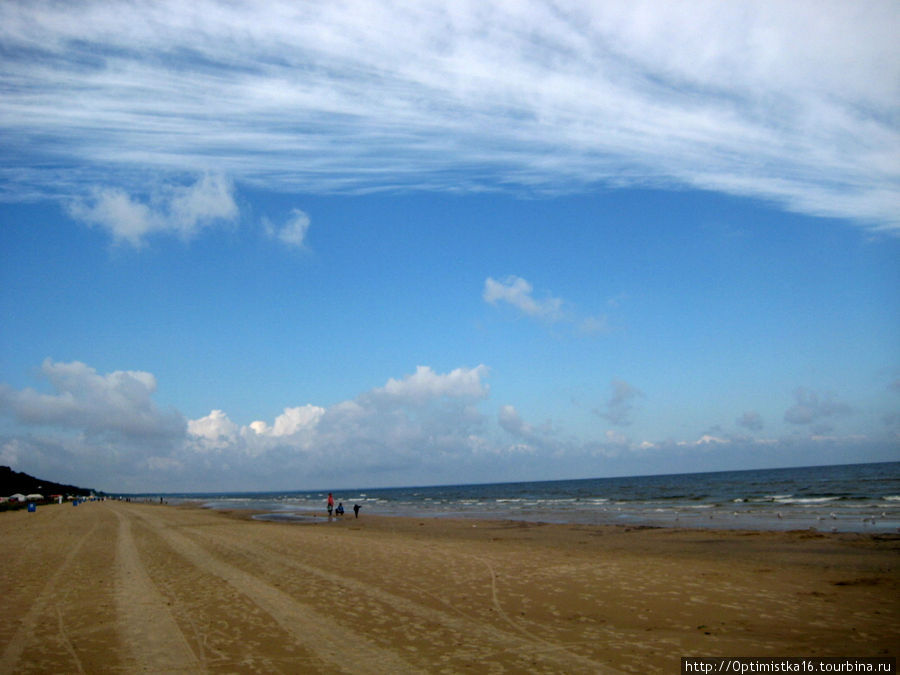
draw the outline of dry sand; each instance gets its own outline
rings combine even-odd
[[[513,522],[362,517],[305,525],[255,521],[242,514],[181,507],[107,502],[39,507],[36,513],[0,513],[4,558],[0,571],[0,673],[212,672],[315,673],[530,673],[679,672],[680,656],[896,656],[900,640],[900,576],[897,569],[900,537],[539,525]]]

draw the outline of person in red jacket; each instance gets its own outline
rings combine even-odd
[[[332,493],[329,492],[327,501],[327,505],[328,515],[331,519],[334,506],[334,501]]]

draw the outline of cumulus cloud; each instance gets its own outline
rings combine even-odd
[[[548,297],[538,300],[533,297],[533,286],[523,278],[511,275],[500,281],[488,277],[485,281],[483,293],[483,299],[494,306],[499,302],[507,303],[528,316],[552,321],[559,320],[562,316],[563,300],[553,297]]]
[[[117,229],[126,239],[154,227],[131,197],[150,171],[173,174],[214,169],[241,181],[270,189],[324,193],[406,189],[568,192],[605,186],[686,186],[766,199],[802,213],[850,218],[865,225],[897,230],[899,133],[894,115],[900,94],[900,68],[895,45],[900,16],[896,2],[695,2],[688,13],[680,4],[648,0],[623,3],[547,2],[376,2],[349,11],[343,3],[235,3],[218,0],[168,1],[112,9],[104,3],[0,3],[0,45],[3,49],[2,190],[6,200],[77,193],[111,172],[124,192],[102,195],[95,219],[106,224],[108,211],[128,212],[132,230]]]
[[[249,427],[257,434],[261,436],[281,437],[292,436],[304,431],[315,428],[325,411],[322,407],[307,404],[303,406],[285,408],[283,413],[275,418],[274,424],[270,427],[263,421],[254,421]]]
[[[612,394],[606,403],[605,408],[594,410],[597,415],[607,420],[612,424],[618,426],[627,426],[631,424],[631,416],[636,398],[643,396],[641,391],[627,382],[620,380],[613,380],[611,384]]]
[[[71,204],[69,210],[73,217],[89,224],[98,226],[108,231],[117,242],[125,241],[137,247],[141,244],[145,235],[152,231],[163,229],[159,214],[155,213],[145,204],[134,200],[120,188],[94,189],[91,201],[78,201]]]
[[[511,405],[503,405],[498,412],[498,422],[502,428],[512,435],[517,437],[521,437],[530,435],[532,431],[530,426],[523,421],[515,407]]]
[[[118,188],[94,188],[90,198],[71,201],[68,212],[76,219],[105,230],[119,243],[124,242],[136,247],[141,246],[149,235],[161,233],[175,234],[187,239],[196,235],[201,229],[219,221],[231,221],[237,217],[238,209],[233,196],[233,185],[221,175],[206,174],[191,186],[166,186],[146,204]]]
[[[488,277],[485,281],[481,299],[494,306],[503,303],[512,307],[525,316],[543,321],[549,324],[567,324],[573,328],[575,334],[582,336],[593,336],[611,333],[610,321],[606,315],[585,316],[578,313],[573,305],[560,298],[545,294],[539,298],[535,297],[533,285],[524,278],[514,275],[510,275],[501,280]]]
[[[446,374],[435,373],[429,366],[418,366],[415,373],[407,376],[401,380],[390,378],[383,388],[374,390],[376,395],[411,403],[422,403],[443,397],[456,398],[483,398],[488,395],[489,386],[481,380],[487,375],[487,367],[482,364],[474,368],[458,368]]]
[[[303,248],[306,237],[311,221],[307,213],[299,209],[293,209],[286,223],[279,227],[274,226],[270,221],[265,221],[266,230],[270,236],[274,237],[289,247]]]
[[[589,316],[580,321],[579,328],[580,332],[585,335],[597,335],[609,333],[611,330],[608,318],[602,315],[597,316]]]
[[[0,433],[0,456],[11,465],[61,470],[76,463],[88,473],[103,476],[117,484],[105,488],[141,491],[163,484],[168,490],[237,489],[266,489],[274,485],[299,485],[314,480],[354,479],[361,485],[383,482],[387,476],[474,462],[496,453],[487,418],[476,407],[488,394],[487,367],[459,368],[442,374],[424,365],[402,378],[391,378],[383,385],[328,407],[309,404],[285,407],[273,420],[238,424],[221,408],[195,419],[185,420],[179,413],[162,411],[151,401],[157,385],[154,375],[139,371],[117,371],[103,375],[81,362],[61,363],[46,360],[41,373],[54,386],[54,394],[0,385],[0,412],[11,416],[22,433]]]
[[[746,411],[737,421],[738,425],[752,431],[759,431],[763,429],[764,424],[761,415],[755,411]]]
[[[693,441],[682,441],[678,442],[678,446],[695,446],[697,447],[719,445],[727,445],[733,442],[729,439],[709,434],[705,434]]]
[[[239,431],[239,426],[230,420],[225,412],[221,410],[212,410],[209,415],[195,420],[188,420],[187,425],[187,432],[201,441],[204,447],[211,448],[222,448],[234,441]]]
[[[189,434],[185,448],[188,457],[195,455],[195,462],[214,453],[218,461],[259,471],[264,465],[271,472],[303,472],[307,474],[338,470],[345,476],[357,474],[381,475],[385,472],[450,462],[455,458],[466,462],[490,445],[484,435],[485,418],[473,405],[488,395],[485,367],[459,368],[447,373],[438,373],[426,366],[419,366],[415,372],[400,379],[390,378],[385,385],[326,408],[310,404],[287,408],[271,423],[259,419],[243,427],[235,424],[221,411],[214,410],[207,416],[188,423]]]
[[[161,411],[151,399],[157,387],[156,379],[152,374],[140,371],[117,371],[103,375],[97,373],[95,369],[77,361],[68,363],[55,362],[48,358],[42,363],[41,374],[52,386],[56,393],[44,394],[29,388],[17,392],[6,385],[0,385],[0,407],[14,414],[17,419],[27,424],[81,430],[91,435],[111,433],[127,436],[177,436],[184,430],[184,420],[178,413]]]
[[[814,430],[818,433],[825,433],[831,429],[830,425],[824,421],[832,418],[846,415],[852,412],[852,408],[848,405],[837,400],[830,394],[821,397],[814,392],[801,387],[795,390],[794,394],[796,403],[785,412],[784,418],[786,422],[797,425],[806,425],[818,423]]]
[[[716,470],[740,465],[759,466],[846,461],[849,457],[875,461],[890,459],[896,452],[896,437],[876,439],[820,434],[784,439],[732,438],[711,430],[694,440],[650,441],[611,429],[594,439],[575,439],[548,423],[538,426],[528,423],[513,405],[500,405],[495,416],[478,409],[489,396],[486,366],[464,367],[441,373],[426,366],[330,406],[289,405],[272,419],[240,424],[219,408],[190,421],[153,403],[158,384],[154,375],[143,371],[115,371],[104,374],[81,362],[64,363],[46,359],[40,371],[51,393],[0,385],[0,412],[9,417],[0,428],[0,462],[26,471],[111,491],[151,491],[273,490],[334,485],[372,486],[441,480],[467,482],[489,479],[528,479],[569,475],[608,475],[646,472],[649,460],[656,471]],[[628,423],[639,390],[623,380],[613,380],[611,396],[601,414],[617,427]],[[813,422],[846,412],[846,405],[801,389],[796,403],[814,412],[794,415]]]

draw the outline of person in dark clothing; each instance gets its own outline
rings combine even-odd
[[[353,508],[355,515],[356,518],[358,518],[359,511],[361,507],[359,504],[355,504]]]

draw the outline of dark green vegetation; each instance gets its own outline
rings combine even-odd
[[[37,493],[42,495],[47,499],[52,495],[77,496],[89,496],[95,492],[91,489],[58,483],[34,477],[22,472],[17,472],[6,466],[0,466],[0,497],[7,497],[17,493],[25,495]],[[2,502],[0,506],[0,510],[23,507],[26,505],[15,502]]]

